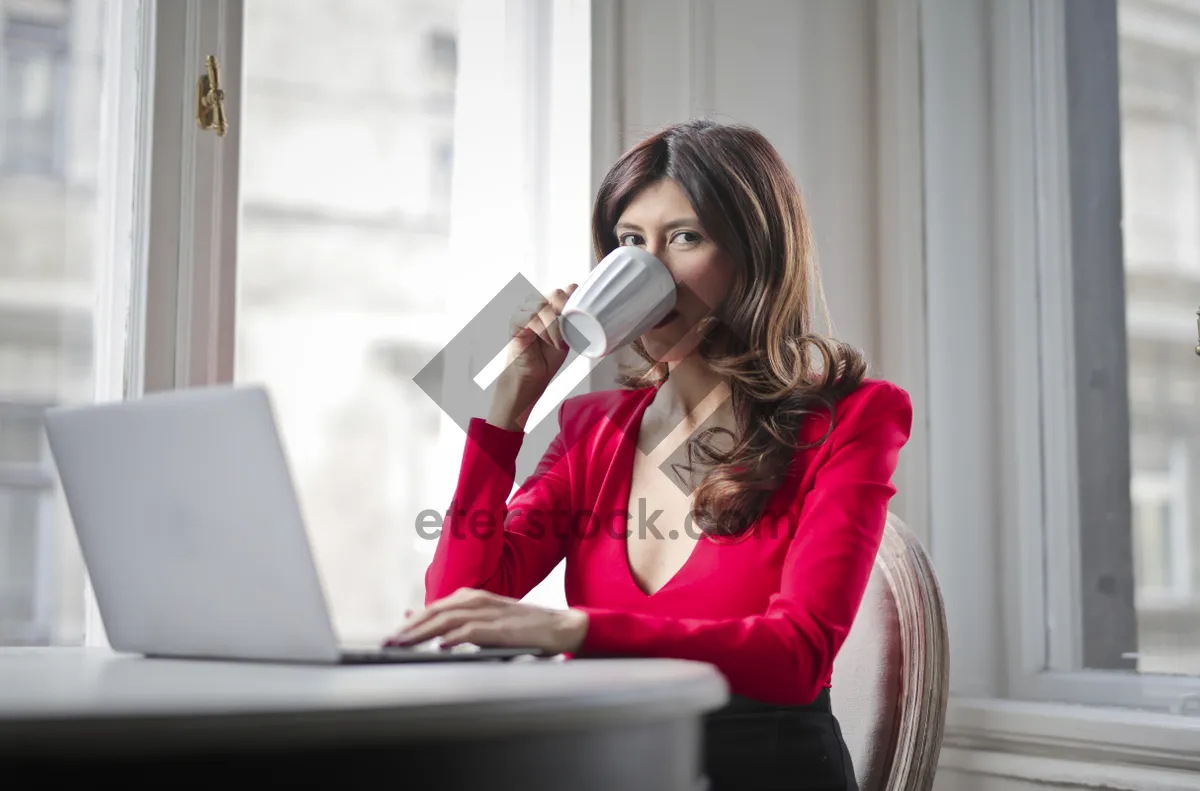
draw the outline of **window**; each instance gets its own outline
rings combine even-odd
[[[50,641],[51,627],[44,611],[53,594],[52,580],[39,572],[45,565],[46,553],[54,539],[53,499],[55,482],[42,431],[41,417],[46,404],[0,402],[0,644],[44,644]]]
[[[1024,310],[1040,316],[1039,392],[1041,488],[1019,529],[1035,523],[1020,556],[1042,570],[1042,597],[1013,592],[1024,608],[1020,629],[1025,664],[1014,680],[1018,696],[1176,711],[1200,688],[1200,479],[1195,461],[1200,450],[1200,359],[1196,355],[1196,314],[1200,293],[1200,5],[1132,0],[1098,3],[1068,1],[1060,4],[1033,4],[1033,136],[1022,143],[1032,153],[1035,191],[1036,285]]]
[[[68,70],[67,3],[42,0],[32,5],[37,15],[9,13],[3,21],[3,66],[4,104],[1,158],[2,170],[8,173],[53,175],[61,172],[63,165]]]
[[[388,25],[368,11],[377,3],[315,3],[299,15],[287,3],[247,3],[242,192],[245,197],[240,231],[237,380],[261,381],[270,388],[337,625],[348,640],[374,641],[398,623],[406,607],[421,602],[423,575],[412,545],[411,516],[426,507],[429,439],[436,439],[439,411],[410,379],[438,349],[438,323],[447,294],[434,273],[447,271],[448,203],[440,112],[427,107],[424,71],[405,70],[405,62],[423,56],[431,30],[446,31],[455,21],[456,3],[396,3]],[[296,69],[291,62],[298,48],[309,58],[342,58],[339,69]],[[348,75],[384,62],[395,78],[367,84]]]
[[[519,27],[523,14],[567,14],[574,20],[586,19],[578,3],[516,4],[486,0],[313,1],[298,15],[290,2],[246,3],[240,176],[235,381],[264,383],[270,391],[336,630],[346,642],[374,642],[395,628],[408,607],[420,606],[433,543],[416,531],[417,514],[448,507],[464,434],[413,379],[512,276],[524,272],[534,283],[576,280],[587,268],[589,151],[573,147],[571,160],[551,163],[549,153],[526,149],[531,119],[554,117],[556,153],[559,133],[575,142],[589,140],[587,113],[560,110],[538,93],[551,82],[517,70],[532,59],[511,57],[510,49],[524,44],[503,34],[506,18]],[[569,237],[571,248],[549,250],[550,229]],[[544,186],[556,196],[553,205],[524,191]],[[586,74],[573,84],[572,98],[587,96]],[[566,209],[569,219],[539,216]],[[310,63],[336,63],[336,68],[307,68]]]
[[[406,608],[421,601],[432,542],[417,533],[415,519],[422,509],[447,507],[464,437],[458,426],[413,381],[478,310],[519,272],[543,288],[579,280],[591,262],[588,240],[590,157],[588,67],[574,56],[591,36],[585,2],[528,5],[478,0],[322,1],[301,15],[287,2],[238,2],[195,0],[150,5],[153,0],[0,0],[0,82],[12,76],[8,34],[33,35],[7,24],[15,18],[63,31],[65,112],[51,112],[59,125],[52,169],[24,167],[22,179],[0,177],[0,499],[0,643],[105,644],[66,507],[40,439],[40,411],[48,405],[127,397],[148,391],[250,380],[269,386],[336,626],[347,640],[376,640],[395,627]],[[233,133],[221,139],[180,117],[175,103],[154,104],[175,83],[185,98],[195,90],[194,42],[220,59]],[[15,107],[9,81],[0,83],[0,163],[9,161],[10,119],[44,118],[45,103]],[[547,30],[551,16],[562,35],[563,57],[528,59],[527,37],[496,33]],[[162,170],[175,175],[219,171],[220,179],[157,178]],[[437,69],[431,68],[430,36],[439,37]]]
[[[1160,39],[1130,30],[1127,22],[1120,40],[1120,75],[1122,158],[1126,268],[1132,273],[1149,270],[1190,270],[1200,266],[1200,173],[1197,168],[1197,129],[1196,58],[1162,43]],[[1128,19],[1128,13],[1144,14],[1145,3],[1118,6]],[[1184,25],[1196,26],[1196,17],[1182,19]]]
[[[130,28],[135,18],[131,9],[94,0],[0,2],[0,232],[0,449],[0,644],[79,644],[85,629],[85,573],[44,433],[43,414],[49,406],[91,401],[123,377],[122,362],[102,342],[123,351],[125,316],[106,307],[121,303],[125,290],[118,257],[109,248],[109,239],[131,237],[113,195],[132,183],[132,169],[116,166],[115,146],[124,146],[132,136],[122,134],[129,119],[122,112],[107,112],[103,128],[97,123],[102,106],[118,106],[112,90],[137,85],[132,71],[125,71],[120,57],[105,62],[99,55],[109,47],[108,21]],[[66,141],[90,141],[67,156]],[[72,112],[65,112],[67,95],[75,96]]]
[[[1182,130],[1196,128],[1178,102],[1190,95],[1186,50],[1196,36],[1197,4],[1106,0],[941,4],[922,29],[923,75],[925,285],[928,304],[930,545],[947,597],[956,697],[1077,703],[1182,712],[1200,691],[1200,619],[1195,618],[1200,555],[1196,442],[1200,435],[1200,360],[1195,353],[1200,287],[1191,261],[1194,191],[1186,172],[1200,148],[1181,148]],[[1164,174],[1165,148],[1174,145],[1171,166],[1186,174]]]
[[[1134,462],[1131,486],[1135,591],[1135,600],[1139,613],[1145,614],[1157,607],[1186,606],[1193,594],[1192,544],[1188,508],[1188,446],[1186,442],[1175,441],[1168,443],[1153,443],[1161,446],[1157,465],[1145,459]],[[1134,436],[1134,458],[1142,457],[1138,446],[1155,440]]]
[[[1108,387],[1108,409],[1082,414],[1078,434],[1101,438],[1107,432],[1124,431],[1128,440],[1101,448],[1101,441],[1084,440],[1080,447],[1094,448],[1101,463],[1082,460],[1081,494],[1093,502],[1080,504],[1083,514],[1099,499],[1111,512],[1128,513],[1127,527],[1114,520],[1093,536],[1081,525],[1082,554],[1103,568],[1092,574],[1084,567],[1084,604],[1104,596],[1108,602],[1093,605],[1096,618],[1083,617],[1083,668],[1200,675],[1200,593],[1191,582],[1200,562],[1200,478],[1191,460],[1200,449],[1200,359],[1194,354],[1195,317],[1200,294],[1200,51],[1200,26],[1200,8],[1181,3],[1171,10],[1145,0],[1118,0],[1118,83],[1109,89],[1118,95],[1120,136],[1119,165],[1122,238],[1121,267],[1097,273],[1125,304],[1124,352],[1109,355],[1110,362],[1125,360],[1124,372],[1084,353],[1082,364],[1124,378]],[[1128,505],[1113,493],[1100,495],[1128,453]],[[1082,303],[1099,286],[1091,284],[1076,293],[1081,332],[1103,319]],[[1081,399],[1090,398],[1099,388],[1085,379]],[[1117,416],[1123,407],[1127,417],[1101,425],[1101,414]],[[1083,222],[1104,222],[1100,216],[1084,215]],[[1076,257],[1074,267],[1088,266]]]

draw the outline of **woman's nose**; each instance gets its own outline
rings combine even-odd
[[[676,272],[669,249],[665,245],[656,250],[652,246],[647,246],[646,250],[653,255],[660,261],[661,261],[670,274],[672,278],[676,283],[680,282],[679,274]]]

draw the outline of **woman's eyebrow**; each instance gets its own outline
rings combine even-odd
[[[669,231],[682,227],[700,227],[700,223],[698,219],[694,217],[683,217],[671,221],[663,225],[664,229]],[[626,229],[639,232],[643,232],[642,228],[636,224],[628,221],[620,221],[615,226],[615,230]]]

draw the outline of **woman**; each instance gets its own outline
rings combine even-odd
[[[867,377],[860,353],[814,333],[809,300],[820,302],[810,236],[798,189],[774,147],[752,128],[696,121],[667,128],[631,149],[614,165],[599,190],[593,214],[594,253],[601,258],[620,244],[644,247],[667,265],[678,285],[677,308],[633,345],[646,364],[619,389],[570,398],[559,410],[560,431],[534,473],[508,503],[527,417],[568,354],[555,319],[574,287],[555,292],[515,320],[507,370],[501,376],[488,417],[471,422],[454,502],[427,574],[427,606],[390,642],[535,646],[576,657],[613,655],[684,658],[712,663],[727,677],[733,700],[706,720],[706,769],[713,788],[856,788],[852,766],[828,702],[832,664],[856,614],[881,539],[898,455],[911,430],[911,404],[904,390]],[[553,610],[518,601],[565,558],[567,610]]]

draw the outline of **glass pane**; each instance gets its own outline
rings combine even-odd
[[[96,230],[100,218],[97,133],[101,113],[105,4],[99,0],[27,0],[0,4],[0,252],[0,643],[80,643],[84,617],[83,568],[44,438],[41,415],[47,406],[90,400],[94,394],[93,314],[98,262],[104,261]]]
[[[1189,52],[1174,42],[1200,39],[1200,10],[1180,3],[1168,16],[1143,0],[1120,0],[1120,74],[1123,198],[1131,435],[1133,535],[1137,637],[1136,666],[1140,672],[1200,674],[1200,358],[1195,355],[1197,309],[1200,293],[1200,49]]]
[[[43,638],[44,624],[36,622],[38,525],[44,492],[30,488],[0,487],[0,622],[7,624],[14,642],[34,642],[34,635]],[[17,627],[22,624],[26,625],[23,630]],[[21,639],[23,631],[27,639]]]
[[[433,494],[442,413],[411,379],[444,345],[446,295],[439,275],[447,266],[458,38],[454,0],[312,0],[300,14],[290,0],[255,0],[246,4],[237,339],[235,379],[268,386],[336,627],[345,641],[375,641],[398,626],[406,608],[421,604],[426,556],[414,529],[415,515],[425,508],[445,509]]]
[[[61,2],[43,2],[6,15],[3,40],[5,102],[3,109],[4,170],[16,173],[56,173],[61,161],[59,148],[62,117],[65,112],[68,86],[66,69],[69,64],[69,47],[66,9]]]
[[[46,455],[42,414],[45,406],[30,403],[23,405],[11,403],[0,405],[0,464],[29,465],[37,467],[44,463]]]

